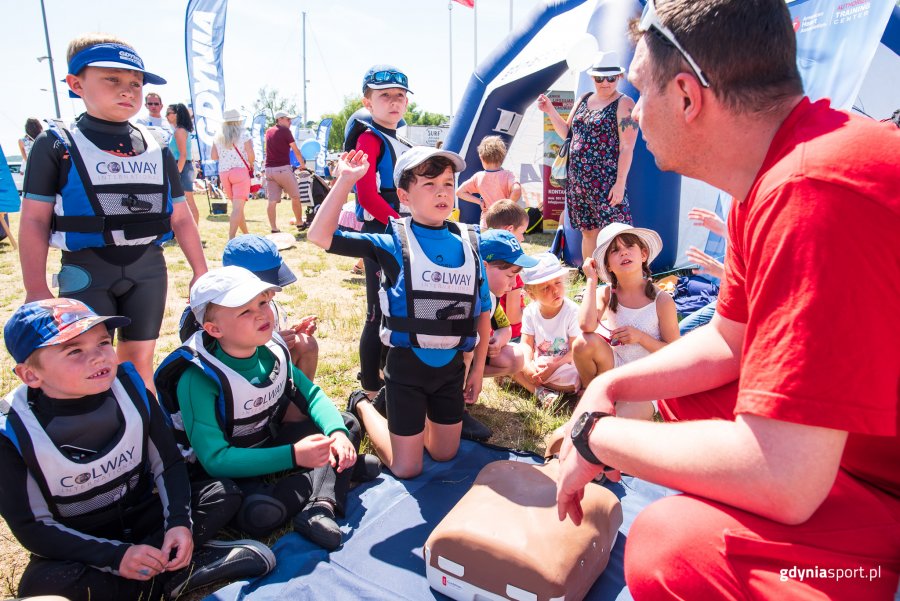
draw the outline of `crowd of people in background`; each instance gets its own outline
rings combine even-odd
[[[275,298],[297,279],[271,239],[249,233],[244,212],[257,159],[239,111],[227,109],[212,148],[221,188],[232,207],[222,268],[209,270],[198,228],[190,109],[142,89],[164,83],[122,39],[95,33],[69,43],[67,85],[87,109],[69,125],[28,120],[20,148],[27,165],[19,238],[24,302],[5,323],[4,339],[22,384],[6,396],[0,418],[0,514],[31,557],[18,586],[21,595],[58,594],[75,599],[173,599],[201,585],[268,574],[276,562],[270,549],[257,540],[219,540],[226,524],[259,540],[286,526],[329,552],[344,544],[341,526],[351,482],[370,482],[385,468],[402,480],[422,473],[425,453],[438,462],[454,459],[463,439],[489,440],[492,429],[475,417],[485,377],[528,390],[538,405],[567,413],[557,487],[558,518],[582,522],[584,488],[600,475],[616,482],[622,472],[683,491],[652,504],[637,517],[626,540],[625,577],[634,598],[720,598],[814,596],[891,599],[900,576],[900,441],[897,388],[900,377],[900,321],[883,306],[900,280],[900,264],[885,246],[900,230],[897,128],[848,115],[803,95],[790,14],[782,0],[650,0],[630,29],[637,50],[627,70],[639,102],[617,91],[626,69],[615,53],[603,53],[587,70],[594,84],[564,120],[544,94],[535,100],[569,148],[566,206],[573,226],[582,232],[582,264],[570,268],[549,252],[530,257],[521,245],[528,222],[516,176],[502,167],[507,148],[498,136],[485,137],[477,148],[483,170],[456,186],[466,161],[452,150],[412,145],[397,133],[411,93],[408,75],[393,65],[375,64],[362,76],[362,111],[351,118],[333,182],[322,204],[306,214],[314,179],[298,179],[288,153],[302,158],[286,112],[278,111],[264,138],[268,234],[280,234],[276,204],[289,197],[297,231],[329,253],[363,260],[366,314],[358,349],[360,386],[342,412],[315,380],[319,359],[315,315],[291,320]],[[687,251],[698,272],[721,281],[720,294],[680,324],[676,301],[657,284],[650,266],[664,244],[657,232],[633,224],[626,183],[639,130],[661,169],[700,179],[734,197],[728,218],[697,207],[687,217],[728,240],[725,260],[695,248]],[[165,311],[168,277],[163,245],[173,237],[191,268],[190,305],[180,320],[180,346],[157,364],[154,357]],[[777,565],[878,565],[880,579],[784,581]],[[861,366],[823,341],[850,310],[871,351]],[[482,207],[479,225],[450,220],[458,199]],[[47,282],[49,247],[61,249],[57,295]],[[109,462],[116,462],[104,481],[68,476]],[[375,454],[359,453],[365,435]],[[574,301],[576,272],[585,285]],[[133,123],[143,101],[149,116]]]

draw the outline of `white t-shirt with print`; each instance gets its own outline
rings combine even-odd
[[[581,332],[578,322],[578,305],[569,299],[565,299],[563,306],[557,315],[551,319],[544,318],[540,313],[539,302],[530,302],[523,312],[521,334],[534,336],[535,357],[544,356],[560,356],[566,354],[569,350],[569,338],[578,336]]]
[[[245,146],[246,142],[250,140],[249,132],[243,131],[239,140],[235,145],[240,152],[241,157],[231,145],[226,148],[222,148],[215,144],[218,152],[218,169],[220,173],[226,171],[236,168],[248,169],[244,162],[245,160],[250,167],[253,167],[246,152]],[[244,156],[242,161],[241,156]]]

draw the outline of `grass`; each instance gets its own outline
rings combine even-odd
[[[297,235],[296,246],[281,253],[299,280],[278,294],[278,299],[293,319],[312,314],[319,316],[317,335],[320,351],[318,371],[315,380],[340,408],[344,407],[349,393],[358,387],[358,342],[365,311],[364,277],[349,273],[356,259],[330,255],[308,242],[302,233]],[[480,399],[471,413],[494,429],[493,444],[540,453],[544,448],[544,437],[568,418],[568,409],[542,410],[530,394],[515,386],[498,385],[494,380],[486,379]],[[179,248],[173,244],[164,248],[169,271],[167,308],[156,350],[156,364],[178,346],[178,320],[187,301],[191,272]],[[19,577],[28,560],[27,554],[11,534],[5,523],[0,520],[0,574],[0,597],[14,597]],[[24,299],[18,256],[7,240],[0,243],[0,302],[4,321]],[[206,196],[195,195],[201,215],[200,232],[209,268],[221,266],[221,253],[227,241],[228,216],[210,215]],[[247,222],[251,233],[266,234],[269,230],[263,199],[247,203]],[[6,353],[0,353],[0,387],[5,394],[20,383],[11,370],[13,362]],[[523,246],[530,255],[547,249],[552,238],[551,234],[528,235]],[[282,202],[278,208],[278,223],[283,231],[290,231],[288,222],[292,215],[288,202]],[[48,274],[57,272],[60,264],[60,252],[52,248],[48,260]],[[10,216],[12,232],[18,232],[18,213]],[[185,597],[185,601],[199,599],[210,590]],[[577,282],[572,289],[581,288]]]

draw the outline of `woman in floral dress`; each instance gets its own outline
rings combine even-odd
[[[573,227],[582,232],[582,259],[589,258],[596,247],[597,235],[602,228],[613,222],[632,224],[632,219],[625,184],[632,160],[638,125],[630,116],[635,104],[632,99],[618,91],[617,84],[625,72],[615,52],[605,53],[587,72],[593,78],[594,92],[578,100],[567,121],[562,118],[545,95],[539,95],[537,103],[538,108],[548,114],[556,132],[564,139],[572,131],[566,182],[566,201],[569,219]]]

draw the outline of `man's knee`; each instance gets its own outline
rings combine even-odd
[[[722,572],[728,568],[725,564],[722,522],[717,517],[720,511],[708,502],[686,495],[676,495],[654,502],[640,513],[629,530],[625,554],[625,576],[629,590],[635,598],[702,598],[712,590],[721,590],[715,582],[722,584]]]

